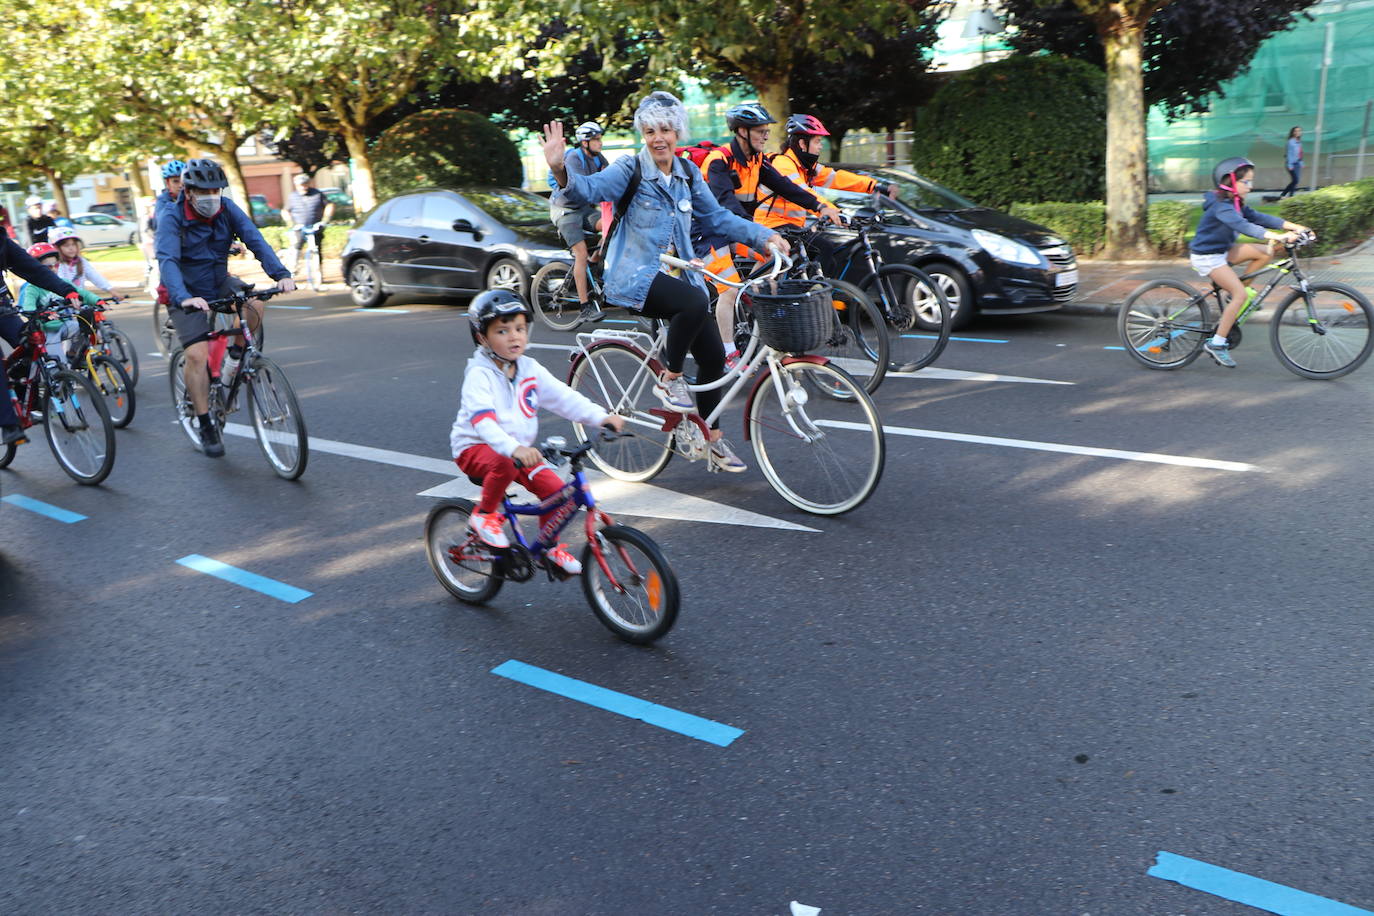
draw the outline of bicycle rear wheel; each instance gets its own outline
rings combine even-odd
[[[747,409],[746,437],[750,440],[760,468],[772,487],[791,504],[809,513],[828,515],[842,514],[862,504],[876,489],[885,463],[885,439],[879,416],[870,397],[850,375],[837,366],[800,358],[783,361],[776,372],[764,373],[754,387]],[[810,389],[844,391],[841,399],[810,396]]]
[[[874,300],[885,320],[889,341],[889,371],[913,372],[932,364],[942,353],[950,339],[952,314],[948,301],[934,280],[923,271],[908,265],[884,265],[864,283],[863,290]]]
[[[245,380],[250,415],[256,436],[265,457],[278,475],[289,480],[299,479],[308,463],[308,437],[302,413],[292,387],[282,370],[270,359],[257,354],[254,361],[253,372]]]
[[[159,351],[165,356],[170,355],[179,345],[176,333],[165,305],[155,300],[153,307],[152,315],[154,338]]]
[[[91,362],[94,374],[86,373],[104,401],[108,413],[115,428],[126,428],[133,419],[136,408],[136,401],[133,390],[133,386],[124,368],[118,361],[102,353],[92,355]]]
[[[467,500],[450,500],[435,506],[428,514],[425,525],[426,554],[432,571],[447,591],[464,602],[478,604],[486,602],[499,591],[504,581],[498,573],[498,559],[493,549],[480,542],[467,526],[475,504]]]
[[[1374,344],[1371,327],[1374,323],[1374,308],[1362,294],[1345,284],[1326,282],[1311,285],[1306,294],[1297,289],[1277,307],[1270,326],[1271,345],[1281,364],[1296,374],[1311,379],[1334,379],[1345,375],[1360,367],[1369,357]]]
[[[115,459],[115,441],[113,425],[102,398],[88,379],[72,370],[59,370],[51,375],[44,405],[45,430],[52,453],[65,473],[82,485],[97,485],[109,475]]]
[[[818,281],[832,286],[832,298],[837,320],[834,331],[828,339],[812,352],[834,362],[859,381],[868,393],[876,391],[886,374],[889,360],[889,341],[885,321],[871,298],[857,287],[844,281],[822,278]],[[847,389],[838,387],[822,393],[835,398],[847,397]]]
[[[125,370],[131,386],[137,386],[140,374],[137,352],[127,335],[107,320],[101,325],[102,331],[103,350],[106,354],[119,362]]]
[[[590,543],[585,546],[582,555],[582,586],[588,602],[597,618],[620,639],[636,644],[648,644],[666,634],[676,622],[680,603],[680,588],[675,574],[656,543],[647,535],[629,526],[611,525],[600,529],[596,549]],[[606,563],[603,570],[598,555]]]
[[[1175,280],[1162,279],[1146,282],[1131,293],[1122,304],[1118,313],[1118,333],[1126,352],[1143,365],[1153,369],[1168,370],[1186,366],[1197,358],[1206,339],[1216,329],[1207,304],[1206,294],[1200,294],[1186,284]]]
[[[639,482],[649,480],[664,469],[672,456],[673,432],[663,430],[663,419],[648,411],[663,406],[653,393],[653,385],[660,368],[653,360],[645,371],[643,354],[639,350],[621,342],[608,341],[593,345],[586,355],[576,359],[570,369],[568,384],[597,404],[604,405],[613,413],[626,418],[625,429],[635,435],[598,443],[591,455],[595,464],[607,475],[620,480]],[[579,442],[587,442],[593,433],[581,424],[573,424],[574,434]]]
[[[185,434],[198,450],[202,447],[196,414],[185,385],[185,350],[179,347],[171,352],[168,365],[168,376],[172,408],[177,421]],[[210,414],[215,415],[213,408]]]
[[[548,263],[536,273],[531,282],[531,298],[534,309],[540,320],[553,330],[568,331],[576,329],[581,323],[580,313],[581,307],[571,273],[572,265],[561,260]]]

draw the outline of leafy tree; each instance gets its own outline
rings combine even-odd
[[[1207,109],[1213,98],[1225,97],[1221,84],[1247,71],[1258,47],[1272,35],[1293,27],[1318,0],[1269,0],[1261,5],[1248,0],[1177,0],[1150,16],[1143,39],[1144,92],[1147,105],[1161,105],[1170,120]],[[1046,51],[1087,61],[1105,68],[1105,53],[1091,20],[1070,0],[1057,0],[1046,5],[1044,0],[1003,0],[1001,6],[1012,27],[1005,40],[1020,52]]]
[[[307,125],[299,125],[290,131],[282,132],[263,131],[259,137],[264,146],[278,158],[296,164],[304,173],[312,175],[336,161],[343,143],[339,136],[320,132]]]
[[[506,134],[487,119],[475,113],[449,109],[417,112],[389,128],[378,139],[372,150],[377,191],[387,197],[420,187],[476,184],[519,185],[522,174],[519,150]]]
[[[1105,83],[1101,72],[1088,63],[1061,58],[1014,56],[955,75],[934,97],[918,125],[912,146],[919,172],[985,205],[1004,208],[1015,202],[1100,200],[1103,182]]]
[[[803,54],[792,67],[791,88],[794,110],[819,116],[831,134],[829,141],[831,159],[840,159],[844,136],[852,129],[893,129],[913,119],[914,111],[930,100],[938,84],[930,75],[930,52],[937,38],[936,30],[947,9],[931,6],[914,26],[904,17],[895,22],[889,35],[874,29],[862,29],[860,36],[872,49],[872,54],[854,53],[834,61],[812,53]]]

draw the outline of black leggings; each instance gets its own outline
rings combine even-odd
[[[18,424],[18,419],[14,412],[9,393],[5,361],[0,358],[0,427]],[[13,347],[18,347],[23,338],[22,330],[24,325],[24,319],[15,314],[0,316],[0,338]]]
[[[697,384],[719,380],[725,373],[725,356],[718,328],[709,311],[705,291],[688,281],[659,272],[653,279],[640,313],[645,317],[667,320],[669,324],[664,364],[669,371],[680,372],[689,349],[698,366]],[[696,392],[699,415],[708,416],[721,401],[721,389]]]

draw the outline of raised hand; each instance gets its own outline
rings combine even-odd
[[[563,163],[566,150],[566,144],[564,140],[564,128],[560,121],[545,123],[543,130],[543,150],[546,162],[557,177],[563,173]]]

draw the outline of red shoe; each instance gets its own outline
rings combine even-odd
[[[583,569],[582,565],[567,549],[567,544],[559,544],[558,546],[546,552],[545,556],[564,572],[570,575],[579,575]]]
[[[497,548],[506,548],[510,546],[510,542],[504,531],[506,521],[505,516],[500,513],[482,513],[474,511],[470,516],[468,527],[477,534],[479,539],[489,546]]]

